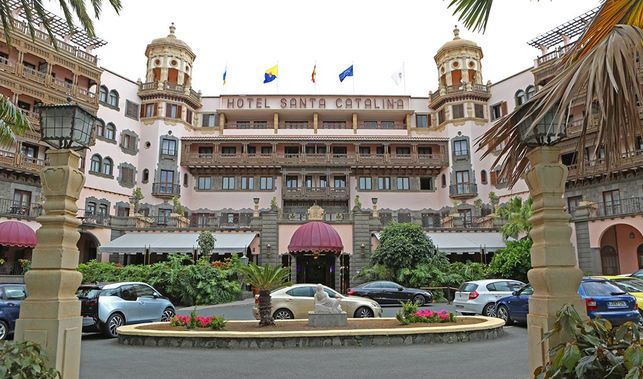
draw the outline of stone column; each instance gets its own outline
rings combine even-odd
[[[313,126],[314,134],[317,134],[318,130],[318,113],[316,112],[314,113],[313,114]]]
[[[577,293],[582,276],[582,272],[577,266],[576,256],[570,240],[571,235],[570,216],[564,211],[565,203],[563,197],[568,170],[566,166],[559,162],[560,147],[536,147],[527,154],[532,167],[526,175],[526,180],[533,200],[533,215],[529,221],[533,225],[530,235],[533,241],[531,252],[532,269],[528,273],[529,282],[535,290],[529,301],[528,330],[529,362],[530,375],[547,360],[550,343],[555,344],[559,342],[552,339],[542,342],[544,333],[552,329],[556,318],[556,314],[564,304],[572,304],[581,315],[585,314],[585,305]]]
[[[352,116],[352,125],[353,133],[356,134],[357,134],[358,126],[358,122],[357,113],[353,113]]]
[[[25,281],[29,295],[22,303],[16,327],[15,338],[18,342],[27,340],[39,343],[47,354],[49,366],[62,372],[62,378],[78,378],[79,374],[82,321],[80,315],[81,305],[75,294],[82,280],[82,276],[77,270],[79,254],[76,244],[80,236],[78,230],[81,221],[76,217],[78,197],[85,181],[83,173],[78,169],[80,154],[69,150],[51,150],[48,154],[50,165],[45,167],[41,174],[42,192],[46,199],[43,207],[45,213],[36,219],[42,226],[37,232],[38,244],[33,251],[32,268],[25,276]]]
[[[226,119],[226,117],[224,113],[220,113],[219,116],[219,132],[220,134],[224,134],[225,125]]]
[[[274,134],[276,134],[278,133],[279,125],[279,115],[276,111],[273,115],[273,126]]]

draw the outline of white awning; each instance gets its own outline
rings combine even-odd
[[[506,246],[501,233],[497,232],[446,232],[426,232],[426,235],[429,236],[438,250],[447,254],[455,253],[460,254],[468,254],[477,253],[484,249],[485,253],[494,252]],[[380,233],[374,233],[375,236],[379,241]]]
[[[199,233],[128,233],[109,242],[99,247],[99,253],[106,253],[133,254],[147,252],[160,254],[167,253],[193,253],[198,247],[197,241]],[[213,253],[222,255],[228,253],[244,253],[257,235],[254,233],[212,233],[216,241]]]

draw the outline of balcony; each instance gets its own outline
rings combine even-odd
[[[42,169],[47,163],[45,160],[38,158],[30,157],[24,154],[16,154],[16,153],[4,150],[0,150],[0,167],[14,171],[17,171],[39,175]]]
[[[349,198],[349,189],[345,187],[338,188],[334,187],[298,187],[294,188],[284,188],[282,196],[284,200],[294,200],[305,201],[309,200],[311,201],[318,200],[341,201],[347,201]]]
[[[455,198],[468,198],[477,196],[477,185],[474,183],[458,183],[450,186],[450,197]]]
[[[171,198],[175,196],[180,196],[180,188],[181,188],[179,184],[166,183],[162,182],[154,182],[152,189],[152,195],[156,197],[163,198]]]
[[[195,108],[201,108],[201,94],[195,91],[190,87],[185,86],[164,81],[163,82],[155,81],[151,82],[141,83],[139,90],[139,96],[143,97],[148,96],[167,94],[182,96]]]
[[[561,58],[573,48],[574,43],[572,43],[558,48],[546,54],[541,56],[536,59],[535,66],[532,70],[534,77],[534,83],[540,84],[546,81],[550,78],[556,75],[556,73],[560,71],[559,63]]]
[[[83,209],[79,209],[77,218],[81,220],[83,226],[87,226],[92,227],[96,226],[99,227],[103,227],[110,226],[111,217],[109,215],[92,213],[88,212]]]
[[[479,98],[486,100],[491,97],[491,93],[487,85],[479,84],[464,83],[459,85],[445,86],[441,86],[438,91],[430,94],[430,104],[431,108],[435,109],[440,106],[444,99],[457,96],[460,97],[464,95]]]
[[[568,166],[568,180],[577,180],[606,175],[608,170],[606,159],[596,159],[594,160],[586,161],[582,170],[577,163]],[[611,161],[610,172],[615,173],[621,171],[626,171],[640,168],[643,164],[643,150],[637,150],[629,153],[623,153],[618,161]]]
[[[42,211],[42,206],[38,203],[28,203],[30,204],[23,203],[9,199],[0,199],[0,217],[16,218],[23,219],[33,219],[41,215]]]
[[[632,197],[634,198],[624,199],[608,202],[590,203],[589,208],[589,219],[604,218],[613,218],[630,216],[643,215],[643,197]],[[575,217],[583,217],[579,215],[579,207],[576,207],[569,212]]]

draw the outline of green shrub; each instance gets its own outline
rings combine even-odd
[[[223,316],[214,316],[210,322],[210,328],[213,330],[222,330],[224,329],[227,322],[224,318]]]
[[[86,283],[113,282],[118,280],[118,267],[112,263],[102,262],[97,262],[95,259],[88,262],[79,264],[78,269],[83,275],[83,282]]]
[[[60,374],[56,370],[47,367],[47,359],[44,352],[42,352],[39,345],[29,341],[15,343],[6,341],[0,341],[0,378],[25,379],[56,379],[60,378]]]
[[[372,257],[372,263],[383,265],[397,275],[401,269],[412,267],[430,262],[433,256],[437,254],[437,251],[431,240],[425,233],[421,225],[410,223],[393,223],[387,225],[382,231],[380,235],[380,242]]]
[[[507,246],[497,251],[494,255],[489,266],[490,273],[493,277],[519,280],[524,282],[528,282],[527,273],[531,267],[531,260],[530,251],[532,244],[532,239],[525,239],[517,241],[511,241],[507,242]]]
[[[454,322],[456,321],[456,317],[454,313],[449,312],[445,309],[438,312],[427,309],[419,310],[416,303],[410,301],[402,303],[402,308],[396,313],[396,318],[401,324],[406,325],[412,323],[439,323]]]

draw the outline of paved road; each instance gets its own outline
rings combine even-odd
[[[96,335],[83,336],[81,363],[81,378],[96,379],[111,379],[134,378],[138,379],[189,378],[277,378],[281,379],[300,378],[312,379],[319,378],[403,378],[408,379],[429,377],[433,379],[486,378],[510,379],[527,377],[527,358],[526,331],[525,327],[507,327],[505,336],[498,340],[463,344],[419,345],[392,347],[319,349],[255,350],[212,350],[157,348],[122,346],[112,339],[105,339]],[[246,302],[203,308],[199,314],[223,314],[228,318],[250,318],[251,302]],[[398,308],[385,308],[385,313],[392,315]],[[184,309],[179,313],[189,313],[190,309]],[[441,309],[440,305],[431,308]]]

